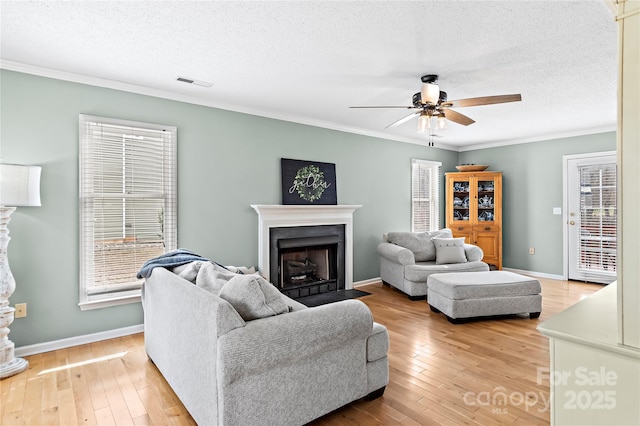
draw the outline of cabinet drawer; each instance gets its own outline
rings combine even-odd
[[[470,225],[457,225],[451,224],[450,227],[449,227],[454,235],[458,233],[467,233],[472,232],[473,228],[475,228]]]
[[[475,232],[485,231],[492,232],[496,232],[500,231],[500,226],[498,225],[492,224],[486,223],[488,224],[482,224],[474,225],[471,229]]]

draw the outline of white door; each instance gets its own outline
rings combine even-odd
[[[579,156],[567,159],[567,208],[568,270],[568,279],[608,284],[616,279],[617,208],[616,154],[593,154],[593,156]]]

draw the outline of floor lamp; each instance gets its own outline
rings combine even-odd
[[[9,305],[9,298],[14,292],[16,284],[8,264],[7,249],[10,240],[8,226],[11,215],[19,206],[40,206],[40,181],[41,167],[11,164],[0,164],[0,379],[12,376],[26,370],[29,362],[22,358],[16,358],[14,354],[14,343],[8,339],[9,325],[13,322],[15,309]]]

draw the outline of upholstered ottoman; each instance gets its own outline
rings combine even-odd
[[[507,271],[489,271],[487,272],[467,272],[432,274],[427,278],[427,301],[433,312],[443,312],[451,323],[459,323],[470,318],[503,315],[528,313],[531,318],[538,318],[541,311],[541,286],[539,280]]]

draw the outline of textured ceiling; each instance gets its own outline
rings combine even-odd
[[[440,74],[440,88],[448,93],[449,100],[480,96],[522,93],[522,102],[457,109],[477,121],[468,127],[452,123],[434,139],[436,146],[458,150],[614,130],[616,121],[617,56],[616,24],[604,1],[389,1],[221,2],[156,1],[18,2],[1,1],[1,64],[4,68],[128,90],[265,116],[403,141],[424,144],[427,140],[416,132],[416,119],[387,130],[385,126],[409,113],[405,110],[347,108],[356,105],[410,105],[412,95],[420,90],[420,75]],[[214,84],[208,88],[176,82],[178,75]]]

